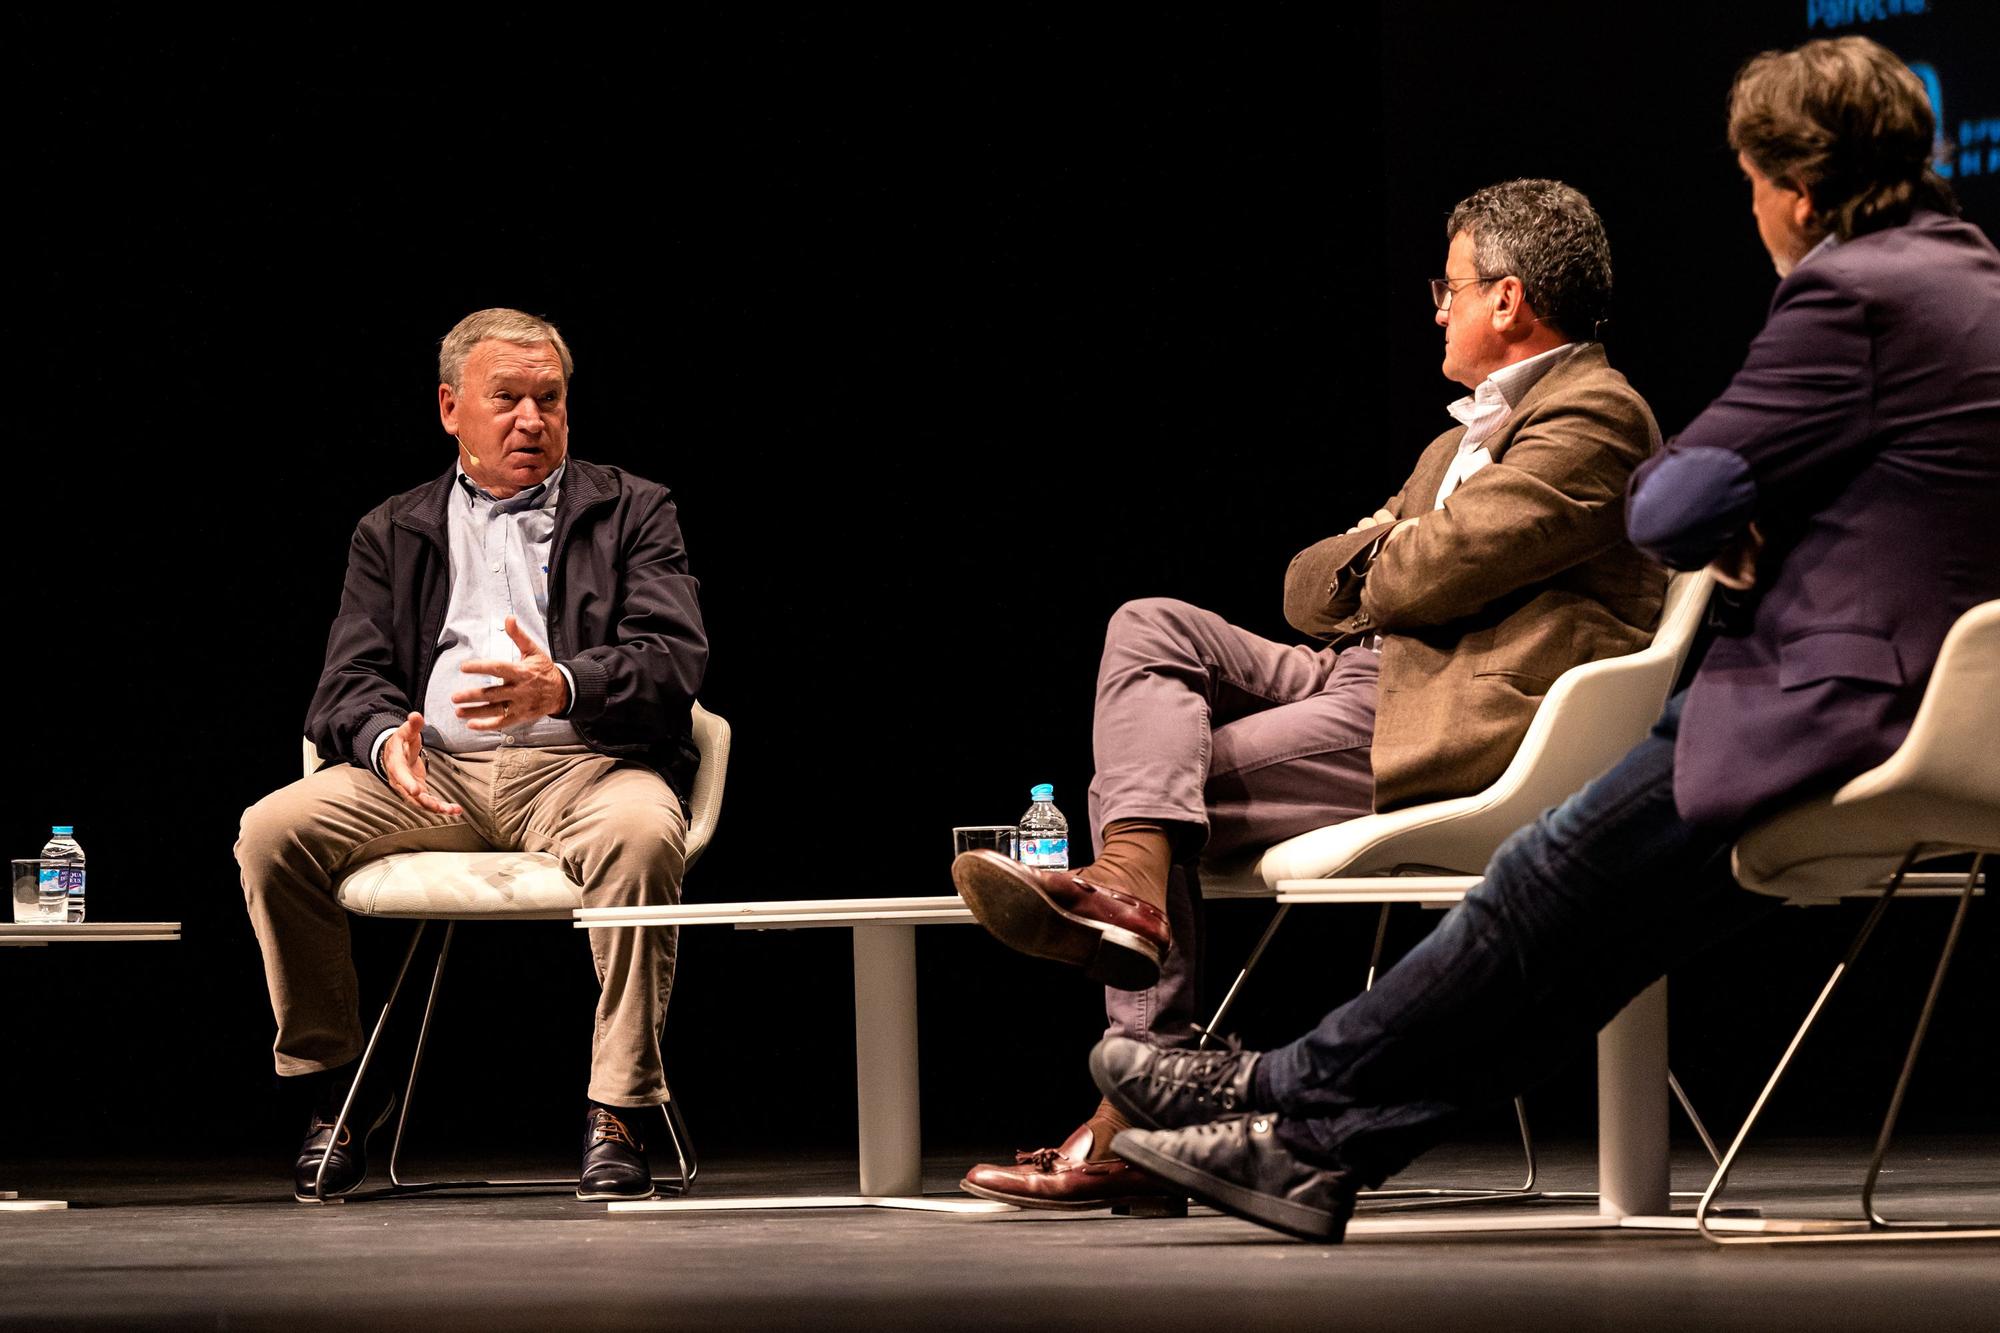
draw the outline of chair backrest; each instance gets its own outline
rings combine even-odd
[[[1996,812],[1995,833],[2000,835],[2000,599],[1973,606],[1953,624],[1942,646],[1909,734],[1893,756],[1843,787],[1834,799],[1841,804],[1905,793],[1986,807]]]
[[[1280,880],[1389,873],[1409,867],[1478,874],[1505,838],[1615,765],[1655,724],[1693,643],[1712,588],[1712,575],[1700,570],[1672,575],[1652,643],[1635,653],[1581,664],[1555,680],[1506,770],[1489,788],[1473,795],[1370,816],[1300,835],[1270,848],[1257,862],[1256,873],[1271,887]]]
[[[732,729],[726,719],[707,710],[697,700],[692,706],[693,736],[700,755],[700,762],[690,797],[689,826],[685,851],[685,865],[690,869],[700,857],[712,838],[720,817],[731,747]]]
[[[693,737],[701,759],[689,802],[689,824],[685,852],[685,866],[691,868],[711,841],[720,818],[731,745],[732,728],[724,718],[707,710],[697,700],[691,707]],[[320,767],[321,759],[312,740],[303,739],[303,774],[308,777]]]
[[[1874,894],[1911,852],[1922,848],[1921,860],[1964,852],[2000,853],[2000,601],[1990,601],[1964,612],[1947,634],[1907,737],[1889,758],[1834,790],[1815,792],[1763,819],[1741,835],[1731,860],[1739,884],[1754,891],[1801,902]]]

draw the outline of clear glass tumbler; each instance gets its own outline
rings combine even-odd
[[[59,878],[52,874],[45,879],[42,874],[44,867],[55,868],[57,863],[36,858],[12,860],[13,920],[16,924],[52,924],[67,921],[67,897]]]

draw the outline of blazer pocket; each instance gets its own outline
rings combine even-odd
[[[1895,687],[1904,684],[1905,678],[1895,644],[1883,636],[1862,630],[1832,629],[1807,633],[1780,646],[1779,687],[1788,691],[1831,679],[1851,680]]]
[[[1498,669],[1477,671],[1473,678],[1477,680],[1495,680],[1511,684],[1529,693],[1540,694],[1546,693],[1553,683],[1554,677],[1523,671]]]

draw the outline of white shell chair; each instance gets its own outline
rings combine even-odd
[[[1876,903],[1779,1061],[1702,1197],[1696,1217],[1703,1234],[1721,1245],[1928,1239],[2000,1239],[2000,1223],[1917,1223],[1889,1221],[1874,1206],[1876,1185],[1914,1069],[1972,898],[1983,889],[1984,858],[2000,854],[2000,601],[1989,601],[1964,612],[1947,635],[1908,737],[1886,761],[1830,792],[1792,806],[1744,834],[1733,851],[1735,874],[1744,888],[1802,904],[1872,896]],[[1955,896],[1957,906],[1864,1180],[1858,1219],[1772,1220],[1753,1233],[1711,1227],[1714,1205],[1749,1134],[1811,1028],[1854,963],[1893,898]],[[1973,860],[1966,874],[1911,874],[1920,862],[1969,853]]]
[[[1252,858],[1201,870],[1203,898],[1268,897],[1282,886],[1292,892],[1308,880],[1316,902],[1340,902],[1343,888],[1355,890],[1358,901],[1381,904],[1364,988],[1372,987],[1381,959],[1390,908],[1398,902],[1447,907],[1463,896],[1505,839],[1615,765],[1656,723],[1695,639],[1714,583],[1706,570],[1671,575],[1653,640],[1638,652],[1575,666],[1552,683],[1507,769],[1487,788],[1472,795],[1371,815],[1296,835]],[[1535,1193],[1536,1160],[1525,1112],[1515,1099],[1528,1173],[1523,1185],[1510,1189],[1419,1188],[1379,1191],[1368,1197],[1425,1201],[1517,1199]],[[1207,1026],[1212,1034],[1220,1025],[1294,904],[1282,902]],[[1718,1151],[1691,1103],[1670,1073],[1670,1085],[1713,1157]]]
[[[541,852],[431,852],[396,853],[360,865],[335,884],[335,897],[349,912],[366,917],[414,919],[418,923],[390,994],[365,1047],[356,1076],[332,1130],[338,1140],[426,929],[436,920],[446,924],[404,1092],[389,1160],[391,1191],[575,1185],[575,1180],[408,1180],[400,1172],[400,1155],[433,1014],[458,921],[569,920],[582,903],[580,886],[568,879],[555,856]],[[732,733],[727,721],[696,703],[692,707],[693,736],[701,758],[690,799],[684,866],[690,871],[711,840],[720,817]],[[680,1179],[671,1191],[684,1193],[693,1183],[698,1167],[686,1123],[670,1092],[662,1110]],[[321,765],[315,746],[304,742],[305,774],[309,775]]]

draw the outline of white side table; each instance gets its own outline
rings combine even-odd
[[[745,902],[652,907],[582,908],[575,913],[577,928],[654,926],[729,925],[742,929],[850,928],[853,935],[858,1131],[858,1192],[852,1195],[653,1200],[608,1205],[615,1212],[801,1208],[870,1207],[964,1214],[1014,1212],[1012,1204],[922,1195],[915,926],[974,923],[960,897],[941,897]]]
[[[68,944],[179,940],[181,931],[179,922],[101,922],[20,924],[0,923],[0,947],[39,947],[55,944]],[[69,1206],[66,1201],[21,1199],[14,1191],[0,1190],[0,1212],[22,1212],[64,1210]]]

